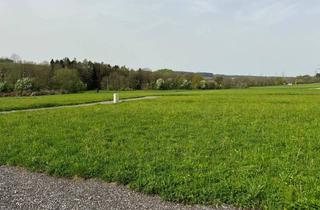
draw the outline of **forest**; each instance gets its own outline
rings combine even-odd
[[[169,69],[165,69],[153,70],[140,68],[136,70],[123,66],[106,64],[102,62],[93,62],[86,59],[79,61],[75,59],[71,60],[69,58],[59,59],[53,59],[49,62],[38,63],[21,61],[9,58],[0,58],[0,96],[25,95],[44,95],[60,93],[73,93],[88,90],[95,90],[99,93],[99,90],[140,90],[157,89],[161,90],[180,89],[217,89],[240,88],[246,88],[256,86],[265,86],[293,84],[315,83],[320,81],[320,73],[313,76],[306,75],[295,77],[276,77],[254,76],[239,76],[217,75],[209,73],[194,73],[182,71],[176,71]]]

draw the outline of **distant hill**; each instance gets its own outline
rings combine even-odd
[[[215,74],[207,72],[195,72],[177,71],[171,71],[177,74],[186,74],[195,73],[199,74],[206,79],[213,79],[214,77],[218,77],[218,76],[226,78],[249,78],[253,79],[260,78],[278,78],[282,76],[261,76],[243,75],[233,75],[219,74]],[[283,78],[289,79],[293,79],[296,77],[285,77]]]
[[[194,73],[200,74],[202,77],[207,78],[213,78],[214,76],[214,74],[213,73],[203,72],[193,72],[179,71],[174,71],[170,70],[173,72],[177,74],[181,74],[184,75]],[[162,71],[164,70],[159,70]]]

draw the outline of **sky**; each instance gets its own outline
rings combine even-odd
[[[313,74],[320,69],[320,0],[314,0],[0,0],[0,56],[9,56],[14,53],[19,55],[23,60],[40,62],[46,60],[68,57],[80,60],[86,58],[94,61],[127,66],[133,68],[149,68],[153,69],[168,68],[181,71],[210,72],[218,74],[243,75],[259,75],[293,76],[305,74]]]

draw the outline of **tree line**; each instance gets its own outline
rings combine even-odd
[[[77,92],[84,90],[96,90],[97,92],[101,90],[134,90],[157,89],[165,90],[174,89],[211,89],[234,88],[245,88],[253,86],[260,86],[279,85],[291,83],[311,83],[320,81],[320,74],[313,76],[306,75],[294,78],[284,77],[267,77],[245,76],[234,76],[216,75],[208,78],[206,74],[174,71],[169,69],[162,69],[155,71],[144,69],[135,70],[124,66],[113,65],[95,62],[84,59],[83,61],[71,60],[69,58],[59,59],[51,59],[51,61],[39,64],[30,62],[22,62],[16,59],[0,58],[0,91],[1,95],[10,95],[17,94],[21,95],[40,94],[68,93]]]

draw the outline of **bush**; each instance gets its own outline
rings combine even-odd
[[[191,81],[185,80],[184,79],[181,85],[181,89],[192,89],[192,86]]]
[[[207,84],[207,88],[210,89],[217,89],[218,87],[217,83],[214,81],[208,81]]]
[[[10,91],[10,88],[7,82],[0,82],[0,93],[3,92],[1,93],[8,92]]]
[[[21,96],[23,92],[23,91],[27,91],[31,90],[33,86],[32,81],[30,78],[26,77],[18,80],[17,81],[15,85],[15,91],[19,91],[20,93]]]
[[[207,89],[208,86],[206,80],[201,80],[199,84],[199,88],[202,89]]]
[[[160,78],[156,80],[156,89],[160,90],[165,89],[165,81],[161,78]]]
[[[52,81],[52,85],[54,89],[58,89],[66,91],[66,92],[70,92],[75,93],[73,92],[78,92],[85,89],[85,86],[82,81],[81,81],[77,70],[73,69],[58,69],[55,73],[53,78]]]

